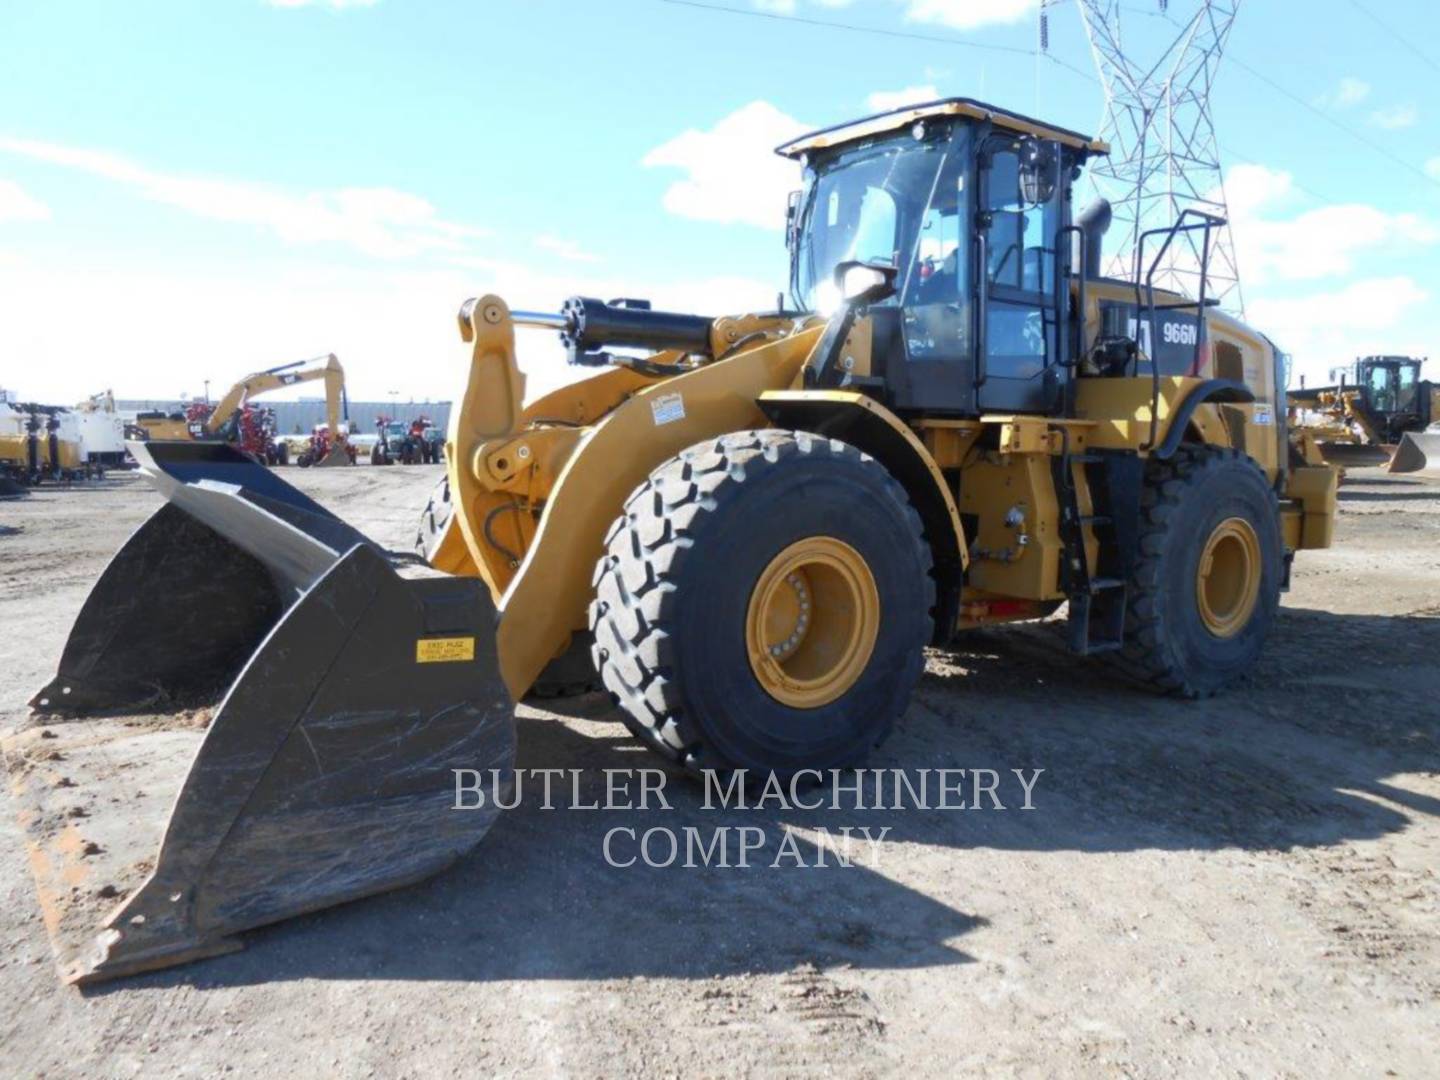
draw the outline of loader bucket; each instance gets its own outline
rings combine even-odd
[[[34,696],[30,723],[3,739],[3,747],[47,926],[65,982],[88,983],[240,948],[237,932],[420,880],[439,871],[480,841],[496,810],[456,811],[454,768],[495,769],[502,785],[513,775],[513,706],[500,678],[495,651],[495,609],[481,581],[439,574],[410,557],[392,556],[272,473],[224,444],[151,442],[129,446],[149,478],[168,500],[116,554],[80,611],[54,679]]]
[[[1440,476],[1440,431],[1428,431],[1421,432],[1406,432],[1387,465],[1390,473],[1418,473]]]

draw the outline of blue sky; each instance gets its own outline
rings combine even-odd
[[[980,97],[1086,131],[1100,125],[1099,85],[1035,54],[1034,0],[713,0],[744,15],[655,0],[489,2],[192,0],[11,0],[0,14],[0,384],[28,398],[70,401],[109,386],[127,398],[213,391],[248,370],[335,350],[347,367],[354,396],[450,396],[466,367],[453,316],[466,296],[496,290],[515,307],[549,309],[570,293],[649,296],[661,305],[713,314],[771,302],[784,277],[783,199],[794,178],[768,149],[791,134],[934,91]],[[1420,0],[1245,0],[1230,51],[1307,104],[1303,108],[1236,66],[1224,67],[1213,101],[1250,320],[1290,350],[1311,378],[1360,351],[1433,353],[1440,260],[1440,9]],[[1073,5],[1052,13],[1051,55],[1089,74],[1094,67]],[[524,333],[519,345],[535,391],[567,377],[549,337]],[[1131,0],[1133,35],[1143,42],[1155,0]],[[816,26],[802,19],[841,22],[884,34]]]

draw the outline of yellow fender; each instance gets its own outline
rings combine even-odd
[[[565,647],[573,630],[585,625],[595,566],[603,553],[605,536],[631,493],[654,468],[693,444],[730,432],[765,426],[767,421],[756,401],[764,391],[790,385],[823,330],[815,327],[669,379],[640,387],[590,428],[557,476],[519,567],[515,568],[499,604],[498,649],[503,679],[516,700],[526,692],[545,665]],[[470,385],[452,421],[448,450],[457,518],[472,558],[488,581],[494,553],[481,534],[480,523],[501,495],[480,485],[475,472],[484,468],[482,441],[516,433],[520,420],[512,325],[502,301],[490,295],[473,304],[469,339],[476,345]]]
[[[936,642],[948,640],[953,630],[962,581],[969,560],[966,540],[954,496],[944,475],[928,450],[908,425],[885,406],[860,393],[846,390],[801,390],[789,389],[762,393],[758,404],[775,426],[833,437],[854,446],[878,460],[903,486],[921,518],[931,549],[937,588]]]

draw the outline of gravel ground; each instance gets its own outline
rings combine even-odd
[[[1356,468],[1343,490],[1335,548],[1302,554],[1265,658],[1250,682],[1208,703],[1163,701],[1114,681],[1097,665],[1069,657],[1048,625],[979,632],[935,653],[904,723],[872,763],[883,768],[1042,769],[1027,813],[1013,778],[998,789],[1008,810],[706,810],[698,787],[670,776],[670,811],[543,811],[531,792],[457,868],[423,884],[248,934],[243,952],[82,992],[59,985],[34,895],[21,832],[10,813],[0,814],[0,1072],[21,1075],[214,1075],[224,1071],[336,1076],[477,1074],[891,1075],[916,1069],[1036,1074],[1434,1075],[1440,1037],[1440,483]],[[136,477],[0,503],[0,728],[21,724],[27,695],[51,674],[71,621],[107,558],[159,502]],[[599,770],[652,767],[598,694],[558,703],[559,714],[520,708],[521,766],[581,770],[586,798],[604,787]],[[284,475],[384,543],[406,547],[435,469],[287,470]],[[601,850],[611,828],[759,826],[768,840],[749,868],[610,867]],[[787,831],[807,864],[820,855],[818,829],[890,829],[876,845],[858,845],[852,866],[770,866]]]

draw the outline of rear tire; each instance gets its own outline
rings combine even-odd
[[[1256,462],[1236,451],[1212,447],[1182,447],[1171,460],[1149,462],[1142,500],[1139,558],[1129,583],[1125,646],[1117,659],[1121,671],[1161,692],[1188,699],[1209,696],[1248,673],[1256,663],[1278,608],[1283,556],[1277,498]]]
[[[855,766],[888,735],[922,672],[935,595],[930,554],[918,516],[900,486],[878,462],[845,443],[804,433],[764,430],[730,434],[689,448],[655,470],[633,494],[607,536],[607,553],[598,564],[590,614],[596,668],[633,733],[658,753],[693,770],[742,768],[790,775],[799,770]],[[756,648],[756,602],[788,587],[794,586],[793,611],[803,606],[813,620],[805,630],[802,616],[780,665],[799,661],[826,623],[826,610],[853,613],[831,684],[798,706],[789,687],[766,680],[771,652],[786,646],[783,630],[775,646]],[[808,545],[817,554],[795,574],[787,570],[791,553]],[[843,590],[850,579],[869,582],[852,594]],[[824,565],[834,552],[840,553],[837,572]],[[852,645],[869,637],[869,650]]]

